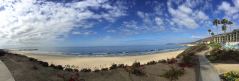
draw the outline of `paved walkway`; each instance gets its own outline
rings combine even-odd
[[[210,62],[205,56],[206,53],[207,55],[207,51],[203,51],[205,52],[198,53],[199,60],[200,64],[199,67],[200,71],[199,69],[199,75],[198,73],[199,76],[198,81],[220,81],[220,78],[218,73],[211,63]]]
[[[10,72],[3,62],[0,60],[0,81],[15,81]]]

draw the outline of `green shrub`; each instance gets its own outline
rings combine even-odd
[[[157,63],[156,61],[151,61],[146,63],[148,64],[146,65],[153,65]]]
[[[39,61],[37,59],[30,57],[29,56],[29,60],[34,62]]]
[[[110,70],[115,69],[117,68],[117,64],[112,64],[112,66],[110,66]]]
[[[80,67],[73,65],[65,65],[65,69],[66,68],[78,69]]]
[[[183,56],[181,60],[183,61],[177,64],[179,65],[179,66],[184,68],[185,67],[192,67],[198,63],[197,56],[196,56],[193,54],[190,54]]]
[[[63,70],[64,69],[63,66],[59,65],[55,66],[55,68],[59,70]]]
[[[74,72],[79,72],[79,70],[77,69],[73,69]]]
[[[192,46],[186,49],[176,57],[178,58],[184,56],[191,55],[189,54],[194,54],[198,52],[199,52],[209,49],[207,45],[203,44],[198,44],[200,45]]]
[[[126,66],[125,69],[127,72],[134,74],[138,76],[146,75],[145,74],[144,70],[143,72],[144,67],[140,65],[140,62],[135,62],[131,65],[133,66]]]
[[[141,76],[145,75],[145,72],[141,69],[143,68],[133,68],[131,73],[137,75],[137,76]]]
[[[206,56],[210,61],[215,62],[221,62],[230,61],[234,61],[239,62],[239,51],[235,50],[231,50],[221,49],[212,49],[214,50],[210,51],[210,55],[206,55]]]
[[[118,67],[120,68],[124,68],[127,67],[123,64],[119,64]]]
[[[91,72],[91,69],[84,68],[83,70],[82,68],[80,72]]]
[[[108,71],[108,68],[102,68],[101,71]]]
[[[220,75],[220,78],[224,80],[225,81],[237,81],[239,78],[239,73],[231,71],[232,72],[223,73],[225,74]]]
[[[95,69],[94,72],[100,72],[100,70],[99,69]]]
[[[2,49],[0,49],[0,50],[0,56],[4,56],[4,55],[8,53],[4,50]]]
[[[48,67],[50,65],[46,62],[40,61],[38,61],[38,63],[45,67]]]
[[[178,62],[177,61],[175,58],[170,58],[172,59],[168,59],[167,58],[166,63],[170,64],[174,64]]]
[[[220,49],[222,47],[220,43],[218,43],[212,42],[208,45],[214,49]]]
[[[190,64],[194,64],[194,55],[186,55],[188,56],[184,56],[182,59],[183,62],[186,63]]]
[[[140,67],[140,62],[134,62],[132,65],[132,67]]]
[[[80,78],[80,74],[79,73],[69,74],[60,73],[56,75],[58,76],[57,77],[62,80],[59,81],[86,81],[84,79]],[[57,81],[58,81],[58,80],[57,79]]]
[[[65,68],[64,70],[67,71],[72,72],[75,71],[71,68]]]
[[[167,63],[167,60],[163,59],[164,60],[159,60],[158,63]]]
[[[53,64],[51,64],[50,67],[54,68],[57,67]]]
[[[176,69],[175,67],[170,67],[170,69],[168,70],[163,74],[160,76],[168,79],[171,81],[175,81],[179,79],[179,77],[180,77],[184,74],[184,70],[180,69]]]
[[[142,67],[136,67],[128,66],[124,69],[129,73],[131,73],[136,75],[139,76],[145,75],[145,72],[144,72]]]
[[[61,65],[57,65],[57,66],[53,64],[51,64],[50,67],[51,67],[58,70],[63,70],[64,69]]]

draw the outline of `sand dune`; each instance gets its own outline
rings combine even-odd
[[[153,60],[157,61],[163,59],[171,58],[175,57],[182,52],[184,51],[182,50],[178,50],[176,51],[166,52],[153,54],[147,55],[129,56],[124,56],[106,57],[84,57],[76,56],[58,55],[53,55],[39,54],[35,54],[23,52],[14,52],[16,53],[25,55],[29,57],[31,57],[47,62],[51,64],[64,65],[62,66],[69,65],[74,65],[79,67],[79,69],[84,68],[86,68],[97,69],[111,66],[113,63],[118,64],[124,64],[131,65],[133,62],[138,61],[136,62],[146,63]]]

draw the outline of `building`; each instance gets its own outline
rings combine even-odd
[[[212,38],[213,37],[206,37],[208,38],[201,39],[195,42],[198,44],[209,44],[211,42]]]
[[[213,42],[211,41],[218,43],[224,43],[235,42],[239,42],[239,29],[235,30],[233,30],[233,31],[228,33],[216,35],[212,36],[212,40],[209,41]]]
[[[222,44],[231,43],[237,43],[238,42],[239,44],[239,29],[235,29],[237,30],[234,30],[231,32],[220,34],[216,35],[206,38],[196,41],[198,43],[202,43],[207,44],[211,42],[214,42]]]

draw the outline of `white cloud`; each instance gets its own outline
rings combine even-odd
[[[141,16],[142,22],[143,23],[138,22],[134,20],[128,21],[124,21],[121,25],[119,29],[121,31],[125,34],[131,35],[134,34],[139,34],[140,32],[140,34],[148,32],[156,32],[163,31],[164,29],[164,24],[163,20],[159,17],[150,18],[149,15],[149,14],[141,12],[140,11],[138,15]]]
[[[195,39],[199,39],[206,38],[208,36],[206,35],[192,35],[191,38]]]
[[[196,14],[196,17],[199,19],[206,20],[210,18],[204,13],[205,12],[200,11],[199,10]]]
[[[193,10],[189,7],[184,4],[180,5],[178,5],[178,7],[176,9],[172,7],[171,3],[170,2],[166,3],[168,4],[168,11],[172,18],[171,21],[172,22],[176,23],[173,25],[178,27],[177,28],[182,28],[187,27],[185,28],[194,29],[198,27],[199,27],[200,21],[204,21],[208,19],[208,16],[203,12],[199,10]],[[172,27],[173,29],[174,31],[176,28],[177,27]]]
[[[192,8],[197,8],[198,10],[198,8],[203,10],[207,10],[211,8],[209,7],[212,7],[213,4],[212,3],[213,0],[166,0],[169,2],[176,5],[180,5],[184,4],[186,6]]]
[[[162,26],[164,23],[162,19],[158,17],[156,17],[155,20],[157,26]]]
[[[182,12],[186,14],[188,14],[192,13],[192,9],[188,7],[184,6],[186,5],[182,5],[177,8]]]
[[[221,3],[218,7],[217,13],[213,13],[217,15],[218,14],[224,14],[223,17],[224,18],[226,18],[232,21],[233,23],[233,24],[229,26],[228,30],[231,31],[234,29],[237,29],[238,27],[238,25],[239,21],[238,23],[239,16],[238,12],[239,14],[239,5],[238,7],[239,3],[239,0],[232,0],[232,3],[226,2],[228,1],[223,1],[222,4]],[[221,31],[220,33],[222,33]]]
[[[77,35],[87,35],[96,34],[96,32],[90,31],[73,31],[72,34]]]
[[[1,21],[0,28],[1,28],[0,33],[0,40],[1,45],[4,43],[14,44],[39,43],[55,40],[57,40],[63,38],[74,29],[76,28],[81,29],[85,29],[90,28],[95,24],[92,24],[87,21],[88,19],[103,20],[107,20],[111,22],[112,22],[118,17],[126,15],[123,10],[123,8],[121,9],[119,5],[115,6],[109,3],[105,0],[85,0],[77,2],[71,3],[58,3],[42,0],[1,0],[0,3],[0,23]],[[100,8],[107,10],[103,13],[97,13],[90,10],[90,9],[94,9],[96,10]]]
[[[140,18],[142,21],[143,22],[138,25],[144,26],[143,27],[144,31],[150,31],[154,32],[157,31],[161,31],[165,29],[164,26],[164,21],[159,15],[158,17],[159,13],[147,13],[140,11],[138,11],[137,14]]]
[[[233,0],[233,5],[232,5],[229,3],[225,1],[223,2],[222,3],[219,7],[218,5],[218,10],[223,11],[224,14],[225,12],[225,17],[228,18],[235,20],[238,20],[239,18],[239,14],[238,16],[239,10],[239,5],[238,7],[239,3],[239,0]]]
[[[172,17],[172,21],[176,23],[176,24],[180,26],[184,26],[188,28],[192,28],[193,29],[197,27],[198,25],[194,19],[190,17],[190,14],[192,13],[184,13],[186,12],[181,10],[183,9],[177,9],[179,10],[175,9],[174,9],[170,7],[169,8],[169,12],[173,18]],[[188,8],[189,11],[193,11],[192,10]]]
[[[142,30],[143,29],[141,25],[140,27],[136,21],[129,21],[125,22],[127,21],[123,22],[120,28],[119,29],[125,34],[138,34],[140,30],[141,32]]]

